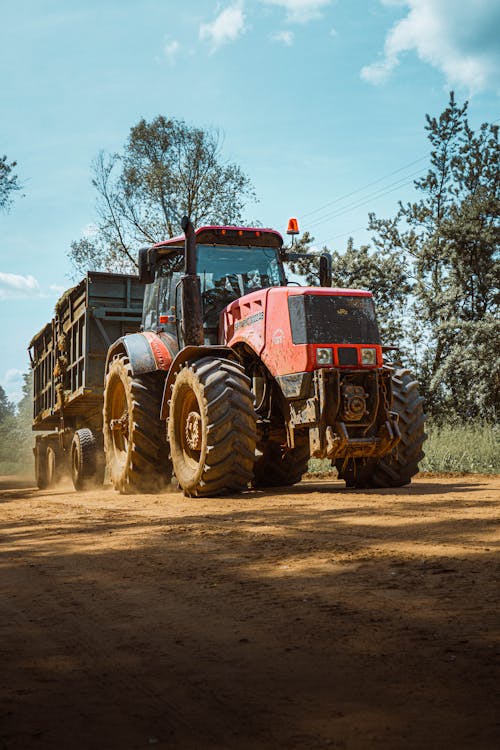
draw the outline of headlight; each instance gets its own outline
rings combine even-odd
[[[316,351],[316,360],[318,365],[331,365],[333,361],[333,350],[330,348],[317,348]]]
[[[361,363],[364,365],[374,365],[377,363],[376,350],[375,348],[361,348]]]

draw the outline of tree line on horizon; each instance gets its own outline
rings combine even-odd
[[[500,296],[500,150],[497,125],[485,123],[475,133],[467,119],[468,102],[459,106],[452,91],[447,106],[437,118],[426,114],[426,129],[430,147],[429,167],[425,176],[414,181],[416,200],[399,204],[395,216],[383,219],[370,212],[367,227],[373,232],[372,244],[356,247],[350,237],[344,251],[322,248],[332,254],[333,284],[340,287],[362,287],[374,292],[383,342],[400,347],[394,358],[412,368],[420,382],[429,415],[437,422],[477,420],[498,421],[500,400],[500,327],[498,316]],[[238,165],[223,160],[220,133],[190,126],[183,121],[160,116],[148,123],[143,119],[132,128],[121,154],[99,154],[92,167],[97,216],[91,231],[71,244],[69,258],[78,277],[88,270],[134,271],[137,248],[181,233],[180,219],[188,214],[196,225],[207,223],[244,224],[243,212],[248,202],[256,199],[252,182]],[[317,259],[308,253],[315,239],[305,231],[293,248],[304,256],[290,268],[311,283],[317,283]],[[8,208],[19,182],[5,156],[0,162],[0,208]]]

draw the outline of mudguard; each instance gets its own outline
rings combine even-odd
[[[177,343],[173,337],[166,333],[157,334],[149,331],[125,335],[120,338],[109,348],[106,363],[106,373],[110,361],[116,353],[125,353],[129,359],[132,370],[134,376],[158,370],[168,371],[178,351]]]

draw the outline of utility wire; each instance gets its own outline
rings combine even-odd
[[[327,243],[332,241],[336,239],[341,239],[349,236],[358,231],[365,230],[367,226],[363,226],[356,228],[344,233],[338,234],[333,236],[328,239],[319,241],[320,242],[314,242],[314,244],[322,245],[326,245]]]
[[[354,190],[347,194],[338,197],[298,217],[301,221],[306,217],[319,212],[328,207],[344,200],[356,194],[365,190],[370,187],[383,181],[418,163],[428,159],[428,154],[415,160],[394,171],[372,181],[361,187]]]
[[[420,170],[409,175],[405,175],[405,177],[397,182],[383,188],[381,192],[374,193],[361,201],[354,204],[350,204],[328,213],[312,222],[309,227],[317,226],[332,218],[342,215],[356,208],[361,207],[372,200],[379,198],[396,190],[408,179],[417,175]],[[368,188],[385,180],[392,176],[401,172],[408,168],[429,158],[429,154],[419,158],[361,187],[354,190],[349,193],[338,197],[298,217],[301,221],[305,218],[319,212],[356,194],[362,192]],[[344,233],[335,235],[317,244],[325,244],[336,239],[340,239],[367,227],[359,227]],[[490,123],[493,125],[500,121],[499,117]],[[396,188],[391,186],[396,184]]]
[[[380,190],[366,196],[361,199],[333,211],[320,217],[307,226],[308,229],[322,224],[331,219],[348,213],[373,201],[397,190],[408,182],[408,180],[418,175],[423,174],[423,170],[418,170],[391,184],[386,186]]]
[[[347,194],[342,195],[310,211],[303,214],[298,217],[301,221],[305,218],[319,212],[328,207],[344,200],[358,193],[395,175],[416,164],[428,159],[429,155],[427,154],[389,173],[354,190]],[[488,124],[493,125],[500,121],[500,117]]]

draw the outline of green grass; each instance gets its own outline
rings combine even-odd
[[[426,430],[428,437],[424,445],[425,457],[420,464],[420,471],[441,473],[446,472],[482,473],[491,474],[500,473],[500,426],[480,423],[469,423],[462,425],[448,425],[440,426],[428,424]]]

